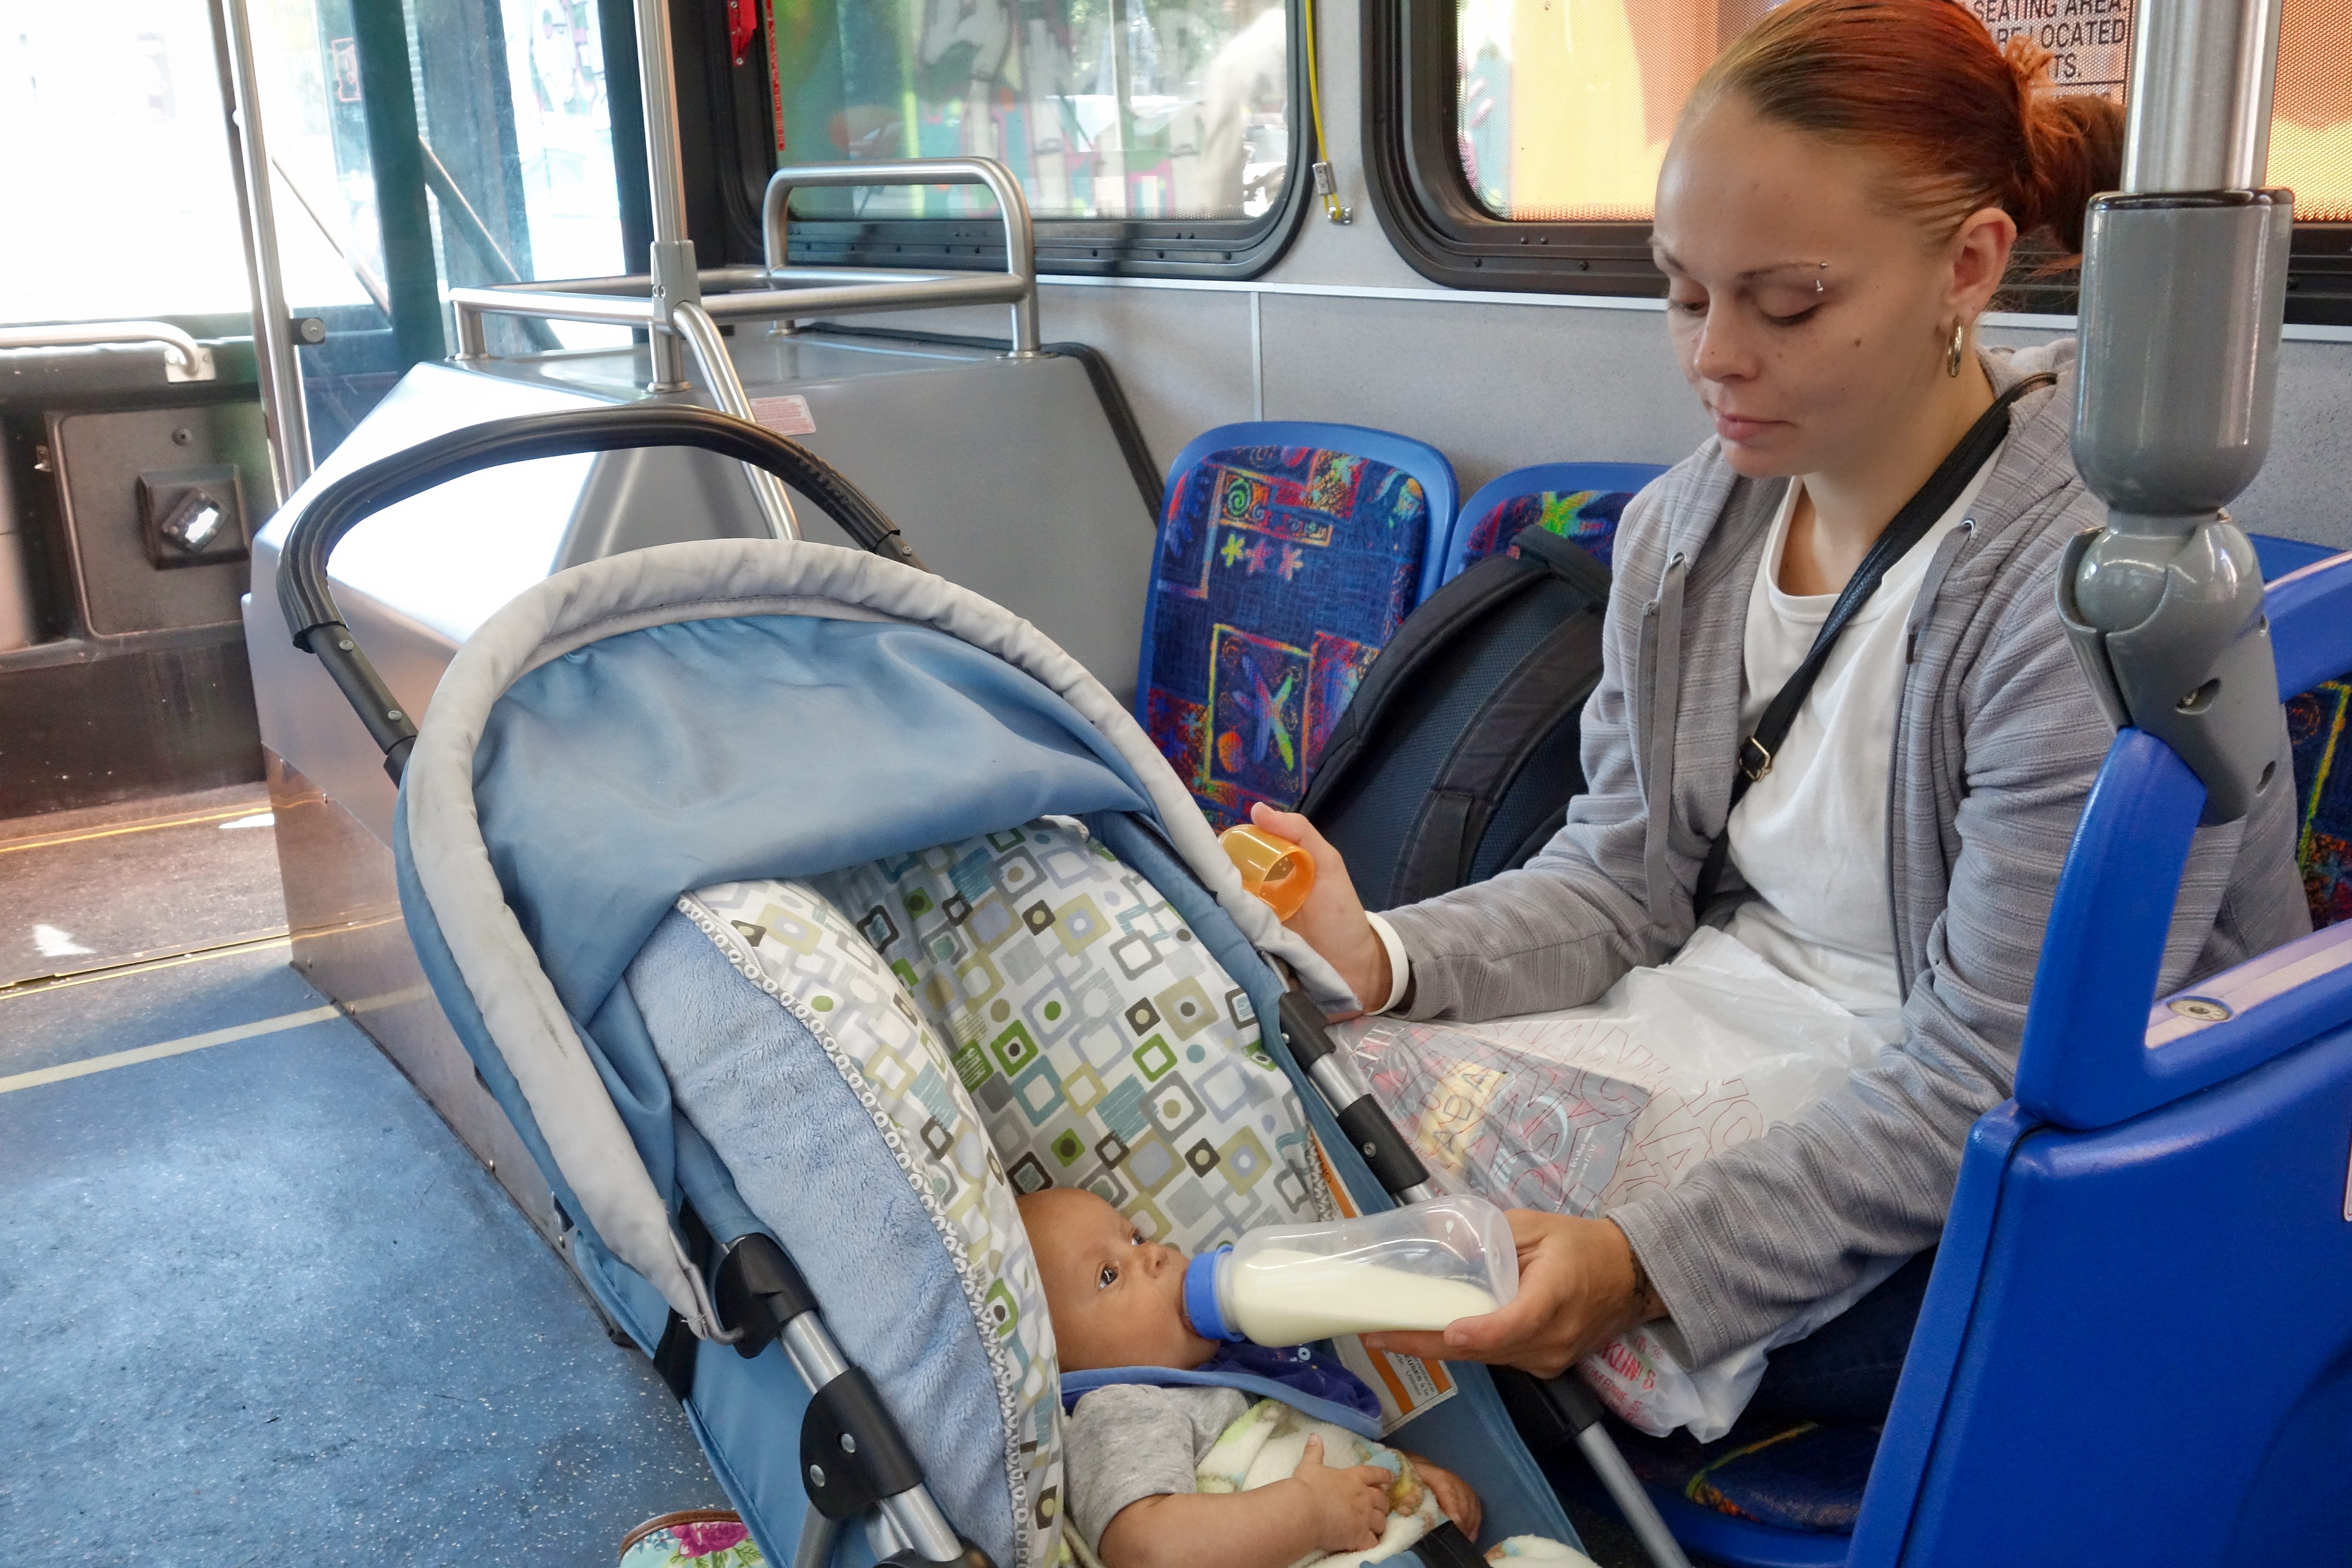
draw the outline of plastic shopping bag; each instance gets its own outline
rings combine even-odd
[[[1702,927],[1669,964],[1630,972],[1598,1002],[1570,1010],[1465,1025],[1360,1018],[1338,1031],[1375,1096],[1412,1139],[1441,1185],[1477,1192],[1502,1203],[1570,1214],[1595,1214],[1647,1187],[1670,1187],[1707,1159],[1796,1115],[1874,1058],[1890,1036],[1771,966],[1727,932]],[[1604,1403],[1632,1425],[1657,1436],[1685,1426],[1702,1442],[1727,1432],[1760,1382],[1767,1352],[1827,1323],[1900,1264],[1888,1259],[1841,1295],[1811,1305],[1762,1341],[1707,1366],[1690,1368],[1670,1324],[1645,1325],[1606,1347],[1580,1368]]]

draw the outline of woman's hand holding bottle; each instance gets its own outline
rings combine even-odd
[[[1365,1334],[1366,1346],[1429,1360],[1471,1361],[1512,1366],[1540,1377],[1554,1377],[1629,1329],[1664,1314],[1662,1305],[1640,1268],[1624,1233],[1610,1221],[1516,1209],[1507,1212],[1517,1251],[1519,1283],[1516,1296],[1494,1313],[1458,1320],[1441,1331]]]

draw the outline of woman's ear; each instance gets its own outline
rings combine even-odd
[[[1960,224],[1950,245],[1951,273],[1947,303],[1948,309],[1962,319],[1972,321],[1986,310],[2003,279],[2019,233],[2014,219],[2000,207],[1985,207],[1968,216]]]

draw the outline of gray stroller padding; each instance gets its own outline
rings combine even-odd
[[[952,1521],[998,1564],[1037,1560],[1018,1552],[1005,1441],[986,1439],[1006,1429],[997,1384],[945,1242],[857,1096],[805,1023],[746,977],[688,913],[672,911],[630,965],[627,982],[670,1077],[677,1103],[726,1163],[744,1201],[800,1267],[844,1352],[886,1390],[936,1500]]]

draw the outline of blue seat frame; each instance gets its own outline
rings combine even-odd
[[[1509,470],[1478,489],[1463,504],[1446,531],[1436,574],[1426,582],[1423,597],[1462,572],[1470,537],[1479,521],[1499,506],[1526,495],[1582,491],[1638,491],[1667,469],[1665,465],[1616,462],[1559,462],[1531,465]]]
[[[2007,1563],[2269,1563],[2340,1559],[2352,1436],[2352,924],[2326,929],[2164,999],[2155,995],[2165,941],[2204,789],[2174,752],[2129,728],[2112,744],[2069,851],[2041,956],[2011,1100],[1980,1118],[1969,1140],[1927,1296],[1852,1537],[1801,1534],[1711,1512],[1667,1493],[1657,1498],[1675,1534],[1695,1554],[1757,1568]],[[2352,668],[2352,556],[2263,540],[2265,564],[2293,566],[2267,593],[2282,700]]]

